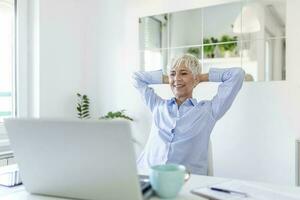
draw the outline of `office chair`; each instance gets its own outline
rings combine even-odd
[[[212,144],[211,140],[209,140],[208,153],[208,168],[207,175],[209,176],[213,176],[213,155],[212,148]]]

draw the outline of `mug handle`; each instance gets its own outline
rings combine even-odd
[[[185,183],[186,182],[190,179],[191,175],[190,171],[188,170],[186,170],[186,171],[184,179]]]

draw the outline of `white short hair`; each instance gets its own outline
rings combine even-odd
[[[188,68],[189,68],[194,76],[201,74],[202,68],[201,64],[200,63],[198,58],[193,55],[189,54],[182,54],[184,55],[177,56],[172,59],[168,66],[168,73],[170,73],[170,71],[177,68],[182,64],[183,64]]]

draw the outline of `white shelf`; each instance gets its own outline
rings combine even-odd
[[[241,63],[241,57],[224,57],[226,58],[222,57],[224,58],[204,58],[203,60],[203,64],[210,63],[234,63],[238,62]],[[249,60],[248,58],[247,60]]]

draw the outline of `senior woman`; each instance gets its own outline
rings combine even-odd
[[[208,74],[201,73],[201,66],[198,59],[194,55],[185,54],[172,60],[169,66],[168,76],[163,75],[162,70],[147,72],[135,72],[133,75],[134,85],[140,93],[145,103],[152,113],[153,119],[151,131],[146,145],[137,162],[139,172],[147,172],[151,166],[160,164],[173,163],[184,165],[191,173],[203,175],[207,175],[208,165],[208,147],[210,135],[217,121],[222,117],[232,104],[238,92],[242,86],[245,74],[241,68],[216,69],[211,68]],[[213,82],[221,82],[218,88],[217,94],[210,100],[202,100],[198,102],[193,96],[193,90],[199,83],[208,81]],[[169,84],[174,96],[172,99],[164,99],[157,95],[152,88],[147,85],[152,84],[163,84]]]

